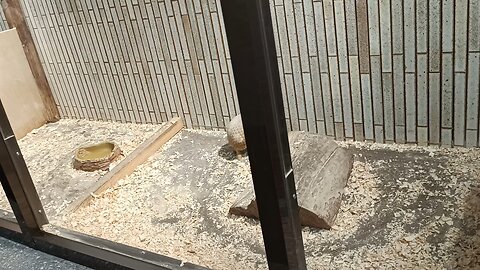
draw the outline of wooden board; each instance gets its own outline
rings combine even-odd
[[[342,196],[353,165],[353,156],[345,149],[341,148],[330,138],[323,136],[310,134],[303,132],[290,132],[289,138],[299,206],[300,206],[300,221],[302,225],[318,228],[329,229],[333,226],[340,207]],[[258,218],[258,210],[256,204],[254,190],[249,190],[240,196],[230,209],[231,214],[239,215]]]
[[[49,84],[39,56],[38,52],[27,24],[20,0],[5,0],[1,2],[5,17],[10,28],[16,28],[22,45],[23,50],[36,84],[45,109],[45,114],[48,121],[57,121],[59,118],[59,112],[54,99],[52,91]]]
[[[22,47],[22,44],[17,33],[16,29],[0,32],[0,98],[3,104],[13,130],[18,140],[34,129],[39,127],[46,123],[48,119],[47,109],[42,99],[41,95],[31,71]]]
[[[120,180],[134,172],[137,167],[145,162],[168,141],[183,128],[183,123],[180,118],[176,117],[167,122],[163,127],[143,143],[110,171],[102,177],[90,188],[86,192],[84,196],[82,196],[69,206],[66,211],[68,213],[76,211],[79,208],[89,203],[92,199],[116,184]]]

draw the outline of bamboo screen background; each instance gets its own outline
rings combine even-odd
[[[293,130],[304,130],[345,139],[387,142],[473,146],[479,146],[480,0],[274,0],[271,5],[287,124]],[[190,128],[222,128],[239,110],[219,0],[87,0],[83,1],[43,0],[23,0],[23,6],[57,102],[63,117],[127,122],[154,123],[165,121],[173,116],[182,116]],[[0,11],[0,30],[8,28]]]

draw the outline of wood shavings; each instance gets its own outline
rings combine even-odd
[[[80,120],[63,119],[54,123],[49,123],[33,131],[18,141],[18,143],[46,212],[50,220],[57,218],[67,206],[98,179],[108,171],[85,172],[76,170],[72,167],[72,160],[75,150],[82,146],[94,144],[105,141],[111,141],[117,143],[123,152],[123,156],[111,164],[112,168],[146,139],[162,126],[158,125],[144,124],[125,124],[121,123]],[[10,207],[3,194],[0,194],[0,209],[10,210]]]
[[[480,151],[476,149],[450,149],[404,145],[385,145],[342,141],[343,146],[355,153],[355,163],[335,226],[329,231],[304,228],[303,233],[308,269],[478,269],[480,262],[480,214]],[[55,224],[96,236],[116,241],[215,269],[267,269],[260,227],[258,221],[227,215],[229,207],[242,191],[252,187],[248,158],[238,160],[220,150],[226,142],[225,132],[184,130],[171,140],[145,164],[128,177],[93,200],[92,204],[69,216],[55,222]]]
[[[480,197],[468,196],[474,187],[478,187],[479,175],[470,178],[473,169],[480,161],[477,151],[467,152],[455,149],[430,149],[400,146],[400,150],[396,150],[394,145],[375,145],[352,143],[343,146],[352,148],[357,156],[336,224],[329,232],[303,228],[303,236],[309,269],[360,269],[373,268],[442,269],[477,265],[479,236],[475,232],[473,237],[464,237],[459,220],[470,216],[470,226],[479,220],[469,212],[465,209],[476,210]],[[257,221],[244,218],[227,216],[228,209],[241,191],[252,186],[248,159],[239,160],[220,158],[218,149],[226,142],[224,133],[209,131],[184,131],[172,140],[144,166],[130,177],[119,182],[119,188],[105,193],[90,206],[70,217],[78,222],[74,225],[65,220],[63,225],[80,231],[149,250],[215,269],[267,269],[262,242],[260,226]],[[465,169],[451,163],[459,158]],[[467,161],[461,158],[466,152],[473,156]],[[472,204],[464,204],[469,199]]]

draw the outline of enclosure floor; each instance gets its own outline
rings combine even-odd
[[[49,123],[31,132],[26,136],[18,141],[22,153],[50,222],[59,217],[69,204],[78,198],[107,171],[86,172],[75,170],[72,165],[72,161],[75,150],[79,147],[106,141],[115,142],[126,156],[130,153],[140,144],[157,130],[161,125],[137,124],[127,124],[108,122],[63,119],[54,123]],[[11,210],[2,189],[0,189],[0,209]],[[112,163],[111,168],[120,162],[124,156]]]
[[[480,208],[480,152],[476,150],[428,148],[357,143],[341,143],[345,147],[351,148],[355,155],[355,163],[335,226],[331,231],[326,231],[304,228],[303,233],[308,269],[356,269],[377,268],[429,269],[478,268],[480,252],[479,212]],[[58,221],[57,225],[156,252],[215,269],[267,269],[259,222],[242,217],[228,216],[228,209],[240,193],[251,187],[248,159],[236,160],[225,151],[226,138],[223,132],[190,131],[186,130],[176,136],[133,174],[95,200],[88,206]]]

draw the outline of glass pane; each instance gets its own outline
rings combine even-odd
[[[133,174],[119,181],[116,187],[107,191],[97,198],[89,205],[81,208],[58,224],[62,226],[89,234],[145,249],[215,269],[234,269],[240,259],[251,266],[264,262],[263,247],[259,223],[245,218],[228,215],[229,209],[241,194],[252,188],[248,158],[237,159],[235,154],[225,146],[227,140],[223,131],[203,131],[186,129],[167,142],[163,148],[152,156],[148,162],[138,167]]]
[[[95,121],[62,119],[54,123],[48,123],[35,130],[18,140],[19,145],[49,220],[53,223],[57,220],[61,220],[66,212],[70,210],[72,204],[78,203],[92,192],[96,183],[118,164],[156,130],[154,125],[129,124]],[[111,151],[108,145],[103,145],[104,142],[112,142],[124,154],[117,157],[111,164],[100,170],[86,171],[75,169],[74,158],[79,148],[98,144],[108,147],[100,151]]]
[[[2,215],[5,216],[7,215],[6,211],[7,212],[13,213],[13,212],[7,198],[1,185],[0,186],[0,218]]]

